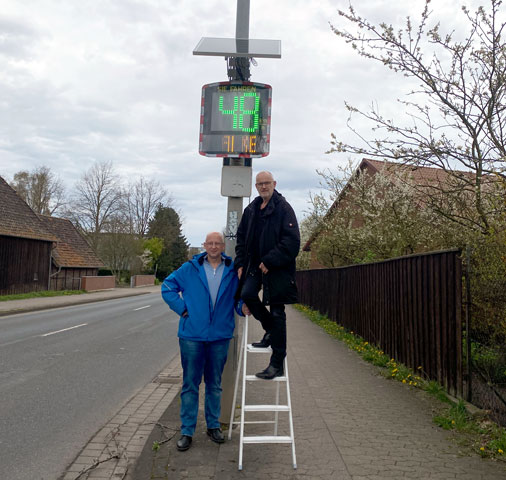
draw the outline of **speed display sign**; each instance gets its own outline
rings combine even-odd
[[[232,81],[234,82],[219,82],[202,86],[201,116],[199,153],[206,156],[219,157],[262,157],[269,154],[272,88],[268,85],[260,83]]]

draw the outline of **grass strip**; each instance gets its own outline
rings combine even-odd
[[[34,298],[53,297],[58,296],[77,295],[87,293],[85,290],[62,290],[60,291],[43,291],[20,294],[4,295],[0,296],[0,301],[20,300]]]

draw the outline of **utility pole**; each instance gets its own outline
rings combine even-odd
[[[215,38],[203,37],[193,51],[193,55],[224,56],[227,63],[227,75],[230,81],[204,85],[202,96],[201,127],[199,153],[206,156],[223,158],[222,172],[221,195],[228,197],[225,239],[225,253],[235,259],[236,236],[243,209],[243,197],[251,197],[252,175],[252,158],[266,156],[269,152],[270,132],[271,86],[250,82],[250,59],[254,57],[281,58],[281,42],[277,40],[261,40],[249,39],[250,0],[237,0],[236,31],[235,38]],[[236,328],[230,343],[227,361],[222,378],[221,424],[228,423],[232,406],[234,383],[238,364],[239,342],[237,326],[239,322],[236,315]]]

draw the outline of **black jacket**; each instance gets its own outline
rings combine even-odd
[[[265,223],[259,242],[260,261],[267,267],[268,273],[263,276],[263,303],[267,305],[279,303],[287,304],[297,302],[297,290],[295,280],[296,265],[295,260],[299,252],[300,244],[300,235],[297,220],[293,209],[283,196],[275,190],[272,197],[264,211]],[[249,270],[259,265],[250,265],[252,253],[253,229],[256,215],[262,202],[262,198],[258,196],[245,208],[237,233],[236,256],[234,263],[236,269],[243,267],[243,272],[241,280],[245,279]],[[240,280],[239,293],[243,283]]]

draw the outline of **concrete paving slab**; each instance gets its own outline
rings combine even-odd
[[[163,426],[152,432],[135,466],[127,477],[132,480],[159,479],[274,479],[374,480],[381,479],[435,479],[472,478],[476,480],[506,480],[506,464],[482,459],[477,456],[463,457],[445,432],[432,423],[434,401],[424,393],[380,376],[377,369],[363,360],[343,344],[329,336],[295,309],[287,308],[288,356],[298,469],[293,469],[289,445],[244,445],[243,471],[238,471],[238,432],[234,431],[231,441],[221,445],[214,444],[207,438],[202,404],[192,447],[186,452],[178,452],[174,444],[180,436],[179,402],[177,397],[158,422]],[[273,382],[256,382],[246,391],[251,403],[265,403]],[[265,368],[267,360],[260,355],[249,355],[248,360],[248,374]],[[251,321],[249,339],[259,339],[262,333],[257,322]],[[156,453],[151,448],[153,441],[162,441],[171,437]],[[258,433],[263,426],[246,426],[251,433]]]

